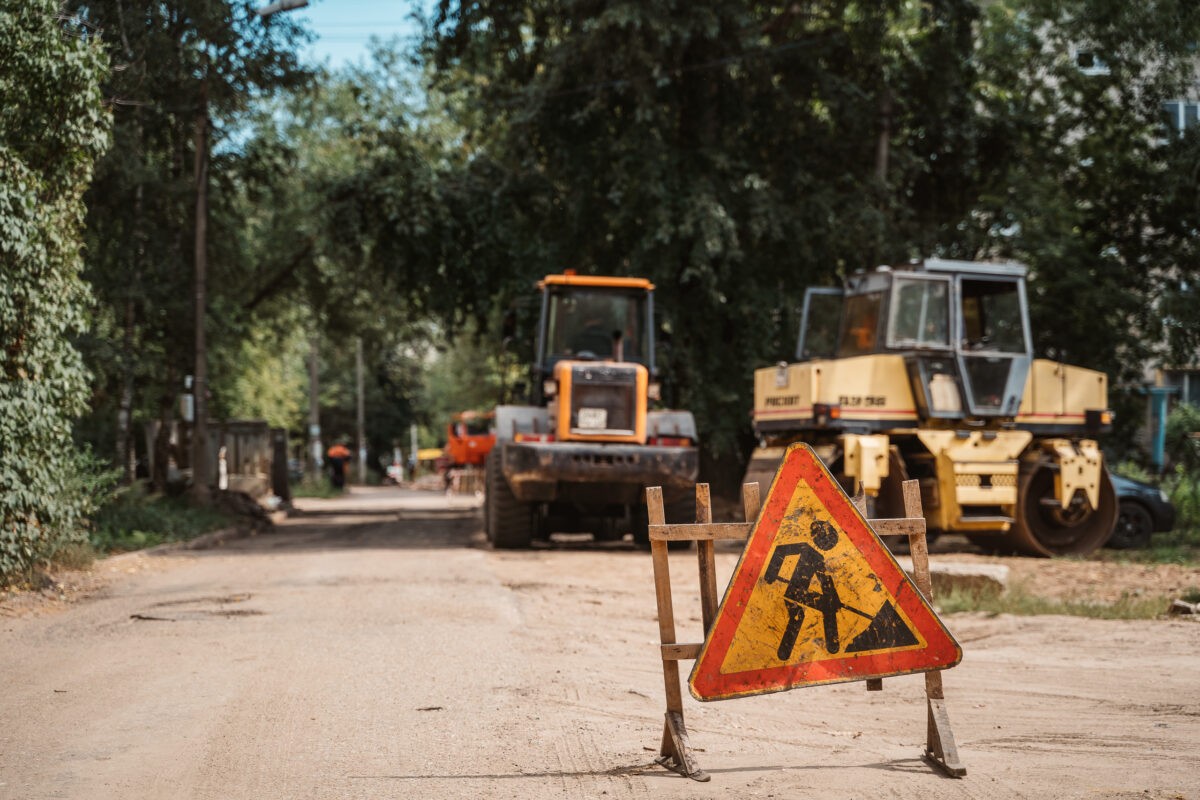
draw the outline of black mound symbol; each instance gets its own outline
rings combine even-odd
[[[845,648],[846,653],[900,648],[917,644],[918,640],[896,611],[890,602],[885,603],[873,619],[870,625]]]

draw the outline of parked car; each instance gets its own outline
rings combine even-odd
[[[1112,479],[1119,506],[1118,516],[1111,536],[1105,546],[1120,549],[1139,548],[1148,545],[1152,532],[1169,531],[1174,527],[1176,512],[1166,493],[1159,487],[1113,473]]]

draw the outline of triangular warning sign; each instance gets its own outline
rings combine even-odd
[[[692,693],[699,700],[717,700],[784,690],[801,686],[851,681],[948,668],[962,660],[961,648],[810,447],[797,443],[789,447],[769,491],[688,683]]]

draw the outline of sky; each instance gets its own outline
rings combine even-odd
[[[419,7],[431,8],[432,4],[429,0],[311,0],[308,7],[287,13],[294,15],[297,21],[305,22],[316,38],[304,53],[307,59],[317,63],[326,62],[333,69],[367,59],[369,40],[373,35],[385,40],[398,36],[405,38],[415,36],[419,31],[411,16],[412,11]]]

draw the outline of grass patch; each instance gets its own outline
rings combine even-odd
[[[71,570],[81,570],[89,568],[95,559],[96,555],[96,550],[90,542],[72,542],[57,549],[51,558],[52,565]]]
[[[292,486],[292,497],[329,499],[341,496],[344,490],[334,488],[326,477],[314,477],[306,475],[302,480]]]
[[[1176,564],[1187,566],[1200,565],[1200,528],[1177,528],[1169,532],[1154,534],[1148,547],[1140,550],[1126,551],[1133,562]]]
[[[942,613],[983,612],[991,615],[1008,614],[1023,616],[1048,615],[1065,615],[1098,619],[1131,620],[1153,619],[1164,615],[1170,602],[1170,598],[1123,594],[1116,602],[1107,603],[1084,600],[1048,598],[1032,595],[1025,585],[1018,583],[1010,586],[1006,591],[988,590],[984,591],[956,589],[939,595],[936,604]]]
[[[124,552],[146,548],[169,542],[189,540],[207,532],[230,526],[235,518],[213,508],[192,507],[182,498],[148,494],[138,485],[121,493],[95,515],[90,540],[91,546],[99,553]]]

